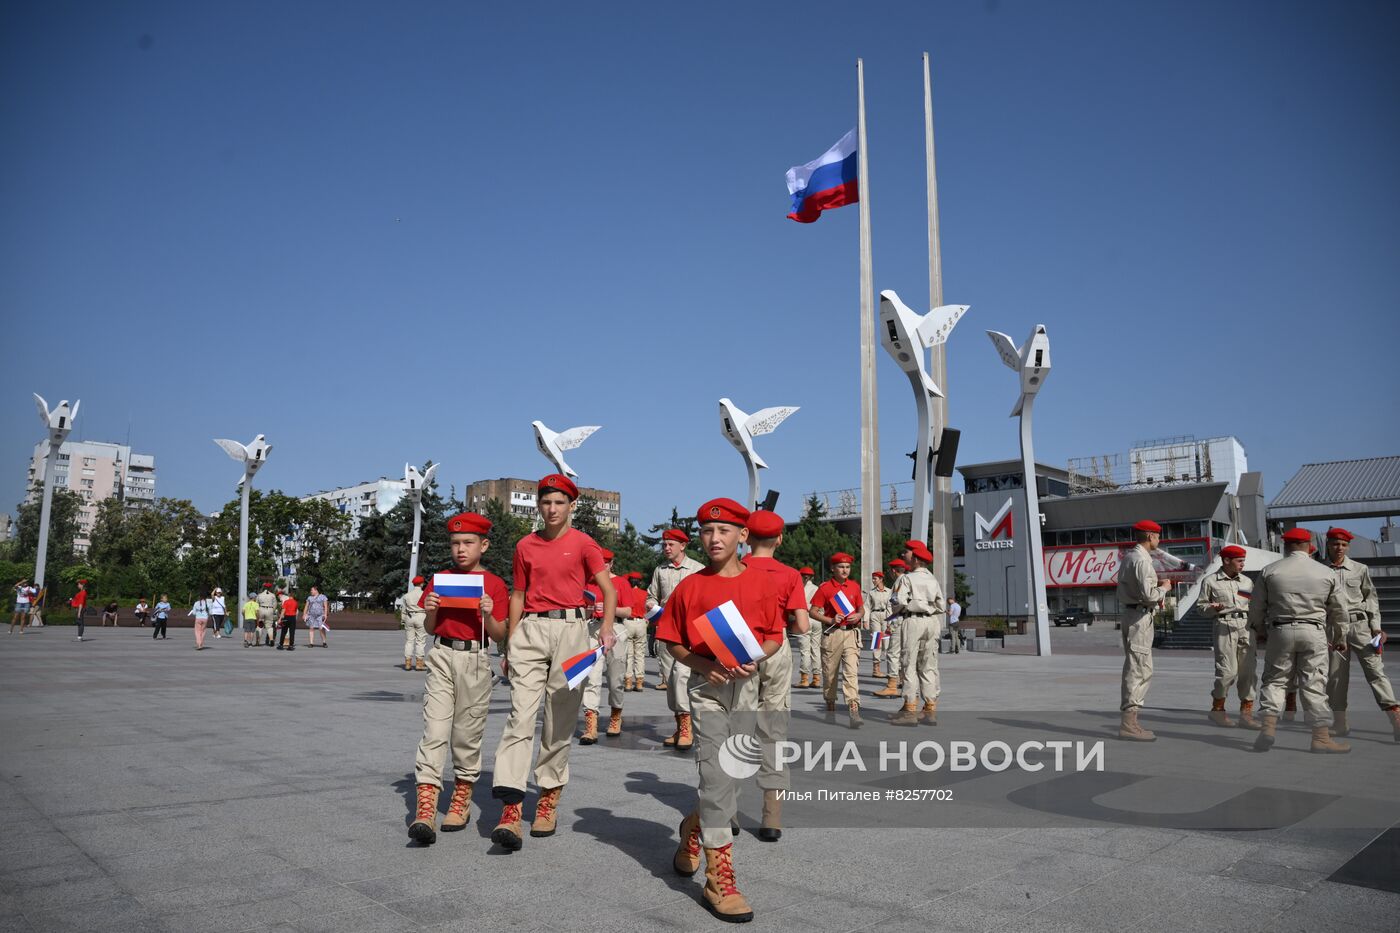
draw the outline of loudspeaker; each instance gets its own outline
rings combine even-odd
[[[759,507],[761,510],[772,511],[776,511],[776,507],[779,497],[779,491],[769,489],[765,497]]]
[[[942,432],[933,471],[935,476],[942,477],[952,477],[954,472],[957,452],[960,439],[960,430],[946,427]]]

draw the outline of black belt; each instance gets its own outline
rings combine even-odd
[[[477,651],[483,649],[483,642],[478,640],[462,640],[438,637],[436,639],[438,645],[460,651]]]
[[[561,620],[581,620],[587,618],[584,608],[577,607],[570,609],[554,609],[542,611],[528,612],[526,614],[545,618]]]

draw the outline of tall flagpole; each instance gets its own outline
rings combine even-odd
[[[940,229],[939,220],[929,54],[924,52],[923,59],[926,170],[927,176],[930,309],[943,306]],[[949,596],[954,592],[950,557],[951,541],[949,526],[951,519],[951,478],[935,476],[932,500],[932,513],[929,526],[929,543],[934,555],[933,574]],[[931,349],[930,374],[933,380],[944,392],[943,397],[932,398],[933,416],[931,428],[934,442],[938,442],[939,434],[948,422],[948,406],[947,395],[950,390],[947,377],[945,344],[939,343]]]
[[[858,167],[860,284],[861,443],[861,584],[863,590],[871,586],[871,572],[880,568],[883,561],[879,494],[880,484],[876,390],[874,289],[871,250],[870,195],[864,90],[863,59],[857,59],[858,105]]]

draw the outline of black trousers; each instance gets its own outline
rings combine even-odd
[[[167,618],[163,617],[156,617],[153,622],[153,639],[160,637],[166,637]]]
[[[79,639],[83,636],[84,632],[85,610],[85,606],[77,609],[76,616],[76,623]]]
[[[295,644],[295,631],[296,617],[283,617],[281,631],[278,641],[279,646],[286,645],[294,648]]]

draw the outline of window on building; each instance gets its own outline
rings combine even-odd
[[[83,457],[83,467],[91,467],[95,466],[96,457]]]
[[[1100,529],[1088,529],[1085,533],[1085,537],[1084,544],[1095,545],[1102,543],[1103,539],[1102,533]]]

